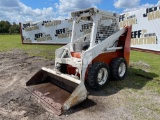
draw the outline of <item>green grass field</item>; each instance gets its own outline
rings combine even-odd
[[[107,95],[111,95],[116,93],[117,92],[121,91],[123,95],[123,96],[127,96],[124,102],[126,102],[134,112],[133,115],[137,117],[135,118],[142,118],[142,119],[146,118],[145,114],[141,108],[145,108],[148,110],[150,110],[155,113],[160,114],[160,107],[159,101],[154,100],[151,98],[156,98],[158,95],[159,100],[160,92],[160,55],[157,55],[153,54],[134,51],[131,51],[130,61],[130,65],[129,67],[127,76],[125,80],[121,81],[111,81],[108,85],[105,90],[104,90]],[[20,35],[0,35],[0,52],[10,51],[14,49],[19,49],[24,51],[30,55],[31,56],[39,56],[44,57],[51,60],[54,60],[54,55],[55,49],[56,49],[61,46],[47,45],[26,45],[21,43]]]
[[[0,35],[0,51],[3,52],[1,51],[6,51],[11,50],[17,48],[15,49],[19,49],[23,50],[29,54],[29,55],[34,56],[40,56],[50,59],[54,59],[54,55],[55,49],[59,48],[61,46],[47,45],[30,45],[24,44],[22,45],[21,39],[20,35]]]
[[[141,84],[140,82],[146,82],[145,79],[154,79],[151,81],[147,81],[146,86],[146,88],[150,88],[150,89],[158,91],[160,94],[160,64],[159,59],[160,61],[160,55],[158,55],[147,53],[139,52],[135,51],[131,51],[130,62],[130,64],[129,75],[130,73],[132,77],[132,74],[139,74],[142,76],[135,76],[131,79],[135,79],[137,84],[138,83]],[[30,45],[22,44],[21,42],[20,35],[0,35],[0,52],[7,51],[14,49],[20,49],[26,52],[31,56],[41,56],[51,60],[54,60],[54,55],[55,49],[56,49],[61,46],[53,45]],[[121,81],[121,83],[120,85],[124,86]],[[128,83],[123,83],[126,84],[127,84]],[[141,79],[143,78],[144,80]],[[124,85],[126,86],[128,85]]]

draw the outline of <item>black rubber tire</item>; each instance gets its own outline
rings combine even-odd
[[[95,90],[99,90],[105,87],[106,85],[109,81],[110,75],[110,71],[109,67],[106,63],[102,62],[97,62],[93,63],[93,64],[89,66],[88,73],[88,78],[87,82],[90,88],[94,89]],[[98,73],[101,68],[105,68],[106,69],[108,73],[108,77],[104,84],[102,85],[99,84],[97,79],[98,75]]]
[[[127,63],[125,59],[123,58],[114,58],[111,63],[110,67],[111,71],[111,79],[114,80],[121,80],[125,79],[127,71]],[[119,73],[119,71],[118,71],[121,64],[122,63],[124,63],[126,68],[126,70],[124,74],[125,75],[120,76]]]

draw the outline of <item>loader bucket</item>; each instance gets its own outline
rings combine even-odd
[[[68,75],[57,72],[54,70],[49,69],[45,68],[43,68],[35,74],[26,84],[27,88],[26,89],[34,95],[40,101],[44,104],[55,113],[55,114],[60,115],[65,111],[74,106],[80,103],[86,99],[87,97],[87,91],[84,84],[84,81],[81,81]]]

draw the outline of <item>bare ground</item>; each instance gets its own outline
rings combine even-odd
[[[158,120],[160,119],[160,96],[156,93],[147,90],[143,90],[144,85],[146,84],[134,86],[130,85],[125,85],[120,88],[118,84],[121,82],[116,82],[114,81],[108,85],[106,89],[96,92],[89,89],[89,95],[88,100],[79,105],[60,116],[57,116],[52,113],[48,111],[40,104],[35,100],[33,96],[25,90],[25,84],[28,79],[33,75],[43,66],[53,68],[55,62],[44,59],[40,57],[31,57],[23,51],[15,49],[14,51],[5,52],[0,54],[0,120],[60,120],[58,119],[73,120],[115,120],[115,119],[122,120],[135,120],[139,119]],[[125,79],[130,80],[132,85],[132,76]],[[128,74],[131,75],[130,71]],[[148,67],[148,65],[144,65]]]

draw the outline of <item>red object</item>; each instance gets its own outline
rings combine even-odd
[[[93,62],[91,63],[98,62],[104,62],[109,65],[114,58],[120,57],[124,57],[126,60],[127,64],[129,64],[130,50],[131,34],[132,27],[130,26],[131,27],[127,27],[127,29],[125,33],[124,32],[123,36],[120,36],[118,42],[118,47],[121,46],[123,46],[123,49],[117,50],[115,52],[103,53],[99,55],[91,61]]]
[[[67,65],[67,73],[71,75],[75,75],[76,73],[76,68],[70,65]],[[80,77],[80,74],[79,73],[76,75]]]
[[[110,65],[111,62],[114,58],[123,57],[125,58],[128,65],[129,65],[130,49],[131,38],[131,34],[132,26],[128,26],[130,27],[125,27],[127,28],[125,33],[121,36],[119,38],[118,43],[118,47],[121,46],[123,46],[123,49],[117,50],[114,52],[104,53],[100,54],[95,58],[94,58],[90,64],[94,63],[95,62],[104,62],[109,65]],[[88,67],[85,74],[85,79],[87,79],[88,69]]]
[[[72,57],[79,58],[81,58],[81,52],[71,52]]]

